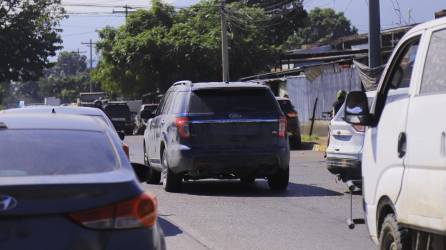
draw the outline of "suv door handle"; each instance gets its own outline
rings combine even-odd
[[[405,132],[401,132],[399,135],[398,140],[398,156],[399,158],[403,158],[404,157],[406,153],[407,143],[406,133]]]

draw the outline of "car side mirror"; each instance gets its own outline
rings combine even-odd
[[[117,131],[117,133],[120,139],[123,140],[125,139],[125,133],[122,131]]]
[[[132,162],[131,164],[135,173],[135,174],[140,182],[142,183],[148,181],[150,174],[150,167],[146,165],[139,163],[134,163]]]
[[[346,101],[344,117],[344,120],[348,123],[355,125],[359,125],[370,126],[372,121],[372,117],[369,111],[367,95],[363,92],[359,91],[353,91],[348,94]]]

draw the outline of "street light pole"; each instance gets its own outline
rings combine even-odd
[[[375,68],[381,65],[381,42],[380,21],[380,11],[379,0],[369,0],[369,68]]]
[[[220,11],[221,19],[221,33],[222,45],[221,43],[222,49],[222,66],[223,82],[229,82],[229,61],[228,50],[227,29],[227,25],[225,15],[225,0],[221,0],[221,7]]]

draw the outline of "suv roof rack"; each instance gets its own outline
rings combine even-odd
[[[188,80],[181,80],[183,81],[178,81],[173,84],[172,86],[185,85],[193,85],[192,81]]]

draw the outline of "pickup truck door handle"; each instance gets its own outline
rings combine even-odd
[[[399,134],[398,141],[398,156],[399,158],[403,158],[404,157],[406,153],[407,143],[406,133],[402,132]]]

